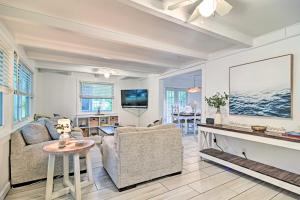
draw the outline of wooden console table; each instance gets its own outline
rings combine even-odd
[[[300,151],[300,139],[293,138],[276,133],[271,132],[261,133],[254,132],[249,129],[230,126],[224,125],[215,125],[199,124],[199,138],[200,154],[201,158],[207,159],[238,171],[269,183],[293,192],[299,194],[300,194],[300,175],[254,161],[250,160],[234,155],[214,149],[213,148],[213,134],[217,135],[221,135],[234,138],[270,145],[296,150]]]

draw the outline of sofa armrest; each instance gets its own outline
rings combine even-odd
[[[83,133],[82,129],[79,127],[74,127],[70,130],[73,132],[74,131],[75,132],[79,132]]]
[[[77,139],[83,139],[84,137],[83,136],[83,132],[81,128],[77,127],[74,128],[73,127],[70,134],[72,138],[73,137]]]
[[[26,144],[22,135],[20,131],[17,131],[11,134],[11,155],[17,155],[21,154],[21,153],[25,147],[26,145]]]

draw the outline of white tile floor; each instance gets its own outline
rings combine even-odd
[[[211,163],[200,161],[197,143],[197,139],[193,136],[186,136],[183,138],[184,150],[184,169],[182,174],[170,177],[166,177],[138,185],[136,188],[119,193],[102,167],[100,153],[96,146],[92,149],[93,171],[95,184],[83,189],[83,199],[100,200],[143,200],[147,199],[156,200],[185,200],[189,199],[202,200],[226,200],[230,199],[235,200],[291,200],[300,199],[300,196],[294,194],[258,180],[241,174],[218,165]],[[45,189],[45,181],[10,190],[6,200],[35,200],[44,199]],[[55,189],[62,188],[62,179],[55,179]],[[69,195],[58,198],[61,200],[68,200],[73,198]]]

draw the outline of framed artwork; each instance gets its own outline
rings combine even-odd
[[[229,111],[230,115],[262,116],[267,117],[292,118],[292,93],[293,71],[293,55],[291,54],[286,55],[275,57],[257,61],[230,67],[229,72]]]

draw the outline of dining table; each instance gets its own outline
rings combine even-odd
[[[181,120],[184,120],[185,127],[184,129],[184,133],[187,134],[188,132],[188,120],[193,120],[194,126],[193,125],[194,131],[193,131],[195,135],[196,131],[196,119],[201,120],[201,113],[191,113],[182,112],[178,113],[173,113],[174,120],[175,119],[177,119],[180,124]]]

